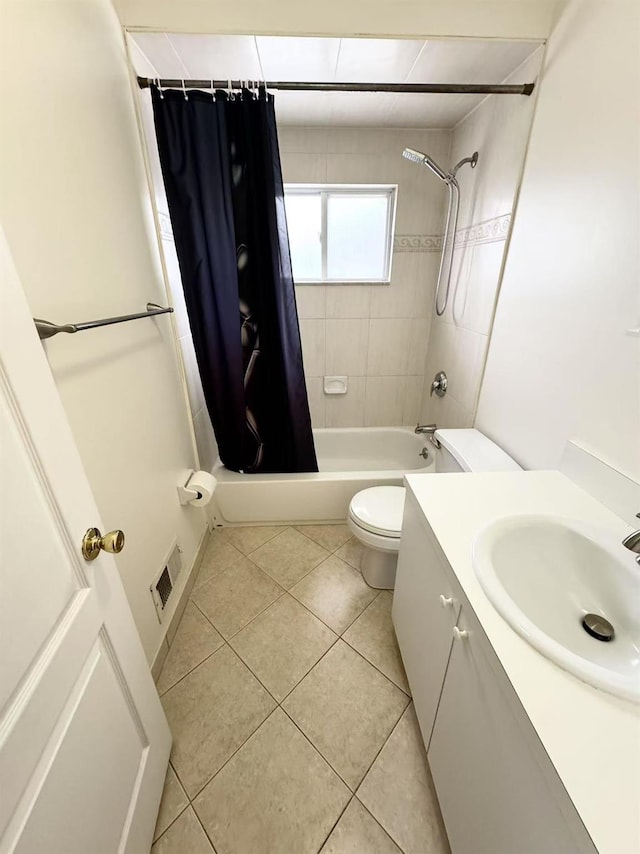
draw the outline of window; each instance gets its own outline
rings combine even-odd
[[[392,251],[393,231],[397,187],[389,185],[316,185],[286,184],[285,189],[285,202],[294,281],[298,283],[365,282],[389,282]]]

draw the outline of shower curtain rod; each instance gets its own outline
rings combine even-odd
[[[378,83],[271,81],[200,79],[149,78],[137,76],[140,88],[148,88],[159,83],[160,88],[187,89],[206,89],[237,90],[242,88],[265,87],[269,90],[325,92],[407,93],[420,94],[477,94],[531,95],[534,89],[535,83],[513,85],[497,84],[443,84],[421,83]]]

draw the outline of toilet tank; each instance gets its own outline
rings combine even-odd
[[[435,436],[439,441],[441,446],[436,455],[436,472],[476,472],[509,471],[521,470],[520,466],[502,449],[476,429],[440,429],[435,432]]]

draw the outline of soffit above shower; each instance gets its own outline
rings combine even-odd
[[[518,78],[517,69],[540,46],[540,42],[463,39],[433,40],[248,36],[226,36],[170,33],[131,32],[133,63],[139,75],[172,78],[200,78],[309,81],[412,83],[501,83],[513,75],[512,83],[532,81]],[[276,112],[279,123],[286,125],[452,128],[483,100],[484,96],[444,94],[331,93],[290,92],[276,92]]]

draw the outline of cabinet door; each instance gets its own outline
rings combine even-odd
[[[392,611],[393,622],[414,702],[416,712],[425,745],[429,743],[452,643],[452,629],[456,622],[460,607],[460,597],[457,586],[450,575],[450,571],[444,567],[436,546],[427,530],[422,512],[409,492],[406,499]]]
[[[596,854],[596,850],[475,616],[463,605],[456,634],[428,754],[428,758],[453,854]]]

